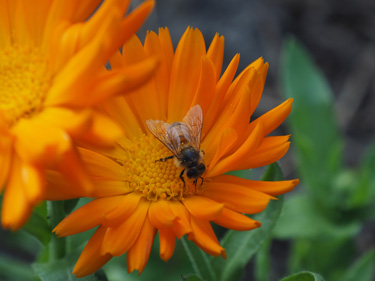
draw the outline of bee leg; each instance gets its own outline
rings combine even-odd
[[[185,171],[185,169],[183,169],[180,174],[179,176],[182,181],[184,185],[185,188],[185,181],[183,177],[183,175]]]
[[[195,186],[196,189],[198,179],[195,179],[193,182],[193,183]]]
[[[199,178],[203,181],[201,181],[201,187],[203,185],[204,179],[205,178],[201,177]]]
[[[164,158],[158,159],[160,160],[155,160],[155,162],[159,162],[158,161],[162,162],[166,162],[166,161],[175,157],[173,154],[172,156],[169,156]]]

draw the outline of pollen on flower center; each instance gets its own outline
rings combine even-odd
[[[47,68],[47,64],[39,50],[35,48],[27,46],[10,46],[0,50],[0,117],[4,119],[5,123],[10,127],[14,124],[21,118],[27,118],[32,116],[40,110],[42,106],[48,89],[50,85],[51,77],[48,73]]]
[[[185,186],[180,177],[183,168],[177,168],[172,158],[164,162],[158,160],[173,155],[172,152],[161,143],[153,136],[145,136],[133,141],[131,145],[124,147],[124,159],[115,159],[115,161],[124,166],[125,170],[130,173],[126,176],[129,180],[129,186],[135,191],[139,191],[149,200],[155,201],[161,199],[172,200],[170,199],[182,200],[185,195],[200,193],[204,188],[205,184],[202,185],[199,183],[195,186],[193,182],[185,178]]]

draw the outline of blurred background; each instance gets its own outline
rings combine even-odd
[[[334,0],[156,0],[156,8],[139,34],[143,41],[146,30],[157,31],[158,27],[168,26],[175,46],[188,25],[202,30],[207,46],[217,32],[225,37],[224,69],[236,53],[241,53],[239,72],[258,57],[263,57],[270,65],[263,96],[255,113],[256,117],[278,105],[288,97],[295,97],[294,109],[287,121],[274,133],[279,134],[292,134],[290,152],[279,162],[286,179],[300,178],[301,182],[294,192],[286,196],[284,210],[272,236],[263,244],[258,256],[249,261],[243,280],[278,280],[285,276],[303,270],[309,270],[320,274],[328,280],[353,281],[374,281],[375,213],[375,57],[375,0],[344,1]],[[23,231],[12,233],[0,229],[0,280],[33,280],[33,274],[30,265],[41,252],[40,243]],[[167,264],[159,260],[156,243],[145,272],[140,277],[135,273],[127,276],[125,257],[116,259],[104,269],[109,280],[154,280],[155,276],[165,276],[164,280],[179,280],[181,274],[193,271],[186,267],[184,252],[181,245],[177,245],[176,254]],[[92,234],[88,233],[77,238],[77,245]],[[141,0],[132,0],[132,6],[137,7]],[[263,270],[258,265],[259,261],[263,262]],[[9,266],[10,259],[14,267]]]

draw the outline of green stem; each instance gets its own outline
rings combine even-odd
[[[66,241],[65,237],[59,238],[54,234],[52,234],[49,247],[49,257],[50,261],[52,261],[57,260],[65,256],[66,250]],[[56,227],[56,226],[65,216],[63,201],[47,201],[47,210],[49,215],[50,223],[52,229]]]

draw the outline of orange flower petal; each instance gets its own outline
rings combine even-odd
[[[212,126],[216,123],[218,114],[222,108],[221,106],[225,96],[227,90],[231,84],[237,70],[240,57],[238,53],[232,60],[228,66],[224,73],[218,82],[216,88],[216,93],[207,112],[207,113],[204,117],[204,125],[202,129],[203,133],[202,135],[204,139],[204,137],[210,130]]]
[[[211,255],[216,256],[222,255],[224,259],[226,255],[225,249],[221,247],[209,222],[195,218],[196,217],[191,217],[191,223],[193,231],[193,235],[190,235],[189,240],[191,240],[199,247],[207,253]]]
[[[174,221],[176,217],[172,212],[167,201],[163,200],[157,200],[159,201],[151,202],[150,208],[148,213],[149,219],[153,226],[158,229],[163,228],[167,228],[172,226]]]
[[[80,194],[84,194],[88,197],[93,196],[93,186],[90,178],[89,178],[87,170],[78,154],[78,153],[75,149],[71,149],[73,150],[68,151],[62,155],[61,159],[56,168],[64,177],[68,181],[74,185],[76,190],[73,192]]]
[[[224,207],[224,205],[216,202],[207,198],[200,196],[189,196],[184,199],[183,202],[184,205],[191,214],[196,217],[200,219],[207,220],[212,220],[220,216],[221,212]]]
[[[201,71],[200,75],[199,80],[195,94],[190,103],[191,107],[197,104],[201,106],[204,116],[210,105],[211,100],[215,95],[215,89],[217,80],[216,79],[215,66],[211,60],[207,56],[203,56],[201,60]]]
[[[213,221],[215,223],[219,225],[228,229],[231,229],[239,231],[251,230],[257,228],[261,226],[261,223],[241,214],[237,212],[231,210],[227,208],[224,208],[221,215]]]
[[[246,159],[244,159],[242,163],[238,163],[233,169],[238,170],[248,169],[265,166],[277,161],[285,155],[289,148],[290,144],[288,140],[290,136],[279,136],[275,137],[266,137],[263,141],[258,148],[251,156]]]
[[[90,101],[91,105],[95,105],[107,99],[113,95],[122,94],[129,92],[140,86],[145,84],[150,79],[158,65],[158,60],[155,58],[149,58],[135,64],[125,67],[120,70],[113,70],[104,72],[95,79],[96,81],[90,93]]]
[[[8,176],[10,169],[13,151],[12,150],[12,141],[10,137],[6,137],[0,136],[0,192],[1,192],[4,185],[4,183],[8,177]]]
[[[213,63],[215,68],[216,78],[216,82],[219,80],[221,72],[224,54],[224,36],[220,36],[216,33],[209,47],[207,52],[207,56]]]
[[[56,226],[53,231],[60,237],[76,234],[81,232],[86,231],[97,226],[101,223],[101,218],[106,214],[112,211],[117,205],[121,201],[121,196],[117,196],[113,197],[102,198],[96,199],[84,205],[69,215]]]
[[[262,122],[264,126],[264,133],[265,137],[267,135],[277,128],[286,118],[289,114],[291,112],[292,108],[293,99],[289,99],[284,102],[283,103],[264,114],[255,120],[250,124],[250,127],[253,128],[257,125],[257,122]]]
[[[115,29],[111,31],[118,36],[111,36],[112,41],[109,45],[114,47],[110,50],[112,54],[116,50],[118,50],[118,44],[125,42],[132,36],[136,33],[143,23],[152,10],[156,2],[152,0],[147,0],[149,1],[145,1],[124,18],[122,22],[120,30],[117,33]]]
[[[90,175],[92,175],[98,178],[110,180],[125,180],[126,178],[125,172],[123,167],[107,157],[95,152],[86,149],[80,148],[79,151],[82,158]]]
[[[60,128],[67,132],[67,133],[73,137],[79,136],[85,133],[89,130],[92,125],[92,116],[93,112],[87,109],[83,110],[75,110],[66,108],[58,107],[51,107],[47,108],[36,117],[35,118],[39,119],[42,123],[47,123]]]
[[[9,228],[14,231],[18,229],[26,222],[30,215],[31,211],[31,206],[27,200],[25,190],[24,184],[22,180],[21,165],[21,161],[16,157],[14,157],[8,182],[8,184],[4,192],[2,208],[1,217],[2,226],[5,228]]]
[[[184,235],[188,233],[191,233],[192,231],[190,224],[190,215],[186,208],[181,202],[175,201],[169,201],[170,208],[173,213],[176,217],[176,218],[172,227],[172,230],[175,234],[178,239],[179,239]]]
[[[7,0],[2,0],[0,6],[1,4],[2,9],[0,9],[0,47],[4,47],[10,45],[11,41],[11,26],[9,9]]]
[[[231,128],[227,128],[222,134],[220,138],[211,134],[210,136],[205,139],[204,143],[201,144],[204,149],[205,153],[205,162],[210,164],[207,168],[207,173],[215,166],[222,156],[226,154],[236,143],[238,137],[236,131]]]
[[[116,227],[110,227],[107,231],[103,243],[101,251],[102,254],[108,253],[114,256],[119,256],[123,254],[129,250],[133,245],[137,239],[139,235],[144,224],[144,222],[147,217],[147,213],[149,208],[150,202],[144,199],[140,201],[138,206],[134,213],[123,223]]]
[[[219,177],[212,179],[212,182],[210,182],[203,195],[204,196],[218,202],[224,203],[226,207],[238,212],[252,214],[257,213],[263,211],[266,207],[270,199],[276,199],[268,195],[261,192],[244,187],[235,183],[221,182]]]
[[[120,201],[117,205],[112,211],[105,214],[102,218],[102,224],[108,227],[114,227],[119,225],[123,222],[127,220],[133,213],[134,211],[137,207],[142,197],[140,194],[136,193],[133,192],[126,195],[122,196]]]
[[[56,158],[71,149],[71,140],[68,134],[64,131],[62,129],[51,126],[45,123],[39,122],[39,120],[27,120],[23,119],[12,128],[12,132],[17,136],[15,142],[15,149],[18,155],[26,162],[53,165]]]
[[[88,145],[100,146],[111,147],[113,146],[115,141],[120,138],[123,134],[121,128],[108,117],[98,112],[94,112],[92,119],[92,125],[90,129],[84,134],[76,138]],[[102,129],[105,128],[105,130]]]
[[[231,154],[223,159],[221,159],[214,167],[211,163],[210,169],[207,173],[207,177],[211,177],[226,173],[226,172],[230,171],[239,163],[244,162],[242,161],[250,156],[259,146],[261,142],[263,134],[262,123],[259,123],[257,127],[253,130],[251,134],[244,143]]]
[[[104,254],[103,256],[100,252],[102,242],[107,229],[101,225],[95,233],[91,238],[86,245],[74,267],[73,274],[76,274],[76,277],[79,278],[86,276],[93,273],[99,269],[109,261],[113,257],[109,254]]]
[[[281,181],[261,181],[249,180],[230,175],[222,175],[215,178],[219,181],[223,183],[233,183],[265,193],[274,196],[280,195],[288,192],[294,189],[295,186],[298,185],[299,181],[298,179]]]
[[[156,230],[149,220],[146,217],[144,224],[136,241],[131,248],[127,251],[127,265],[128,273],[135,271],[133,270],[138,270],[138,274],[140,275],[144,269],[146,265],[150,255],[154,239],[156,232]]]
[[[44,193],[45,188],[44,173],[44,167],[39,167],[30,165],[24,162],[20,166],[22,181],[25,189],[25,193],[30,204],[38,204],[42,200]]]
[[[146,125],[141,125],[137,115],[134,111],[136,107],[131,106],[130,104],[126,102],[125,98],[123,96],[119,96],[112,99],[101,105],[101,109],[113,120],[122,127],[124,135],[130,139],[134,137],[142,135],[141,127]],[[121,140],[119,139],[116,141],[118,142]],[[124,120],[128,120],[125,123]]]
[[[159,234],[160,246],[160,258],[166,262],[172,257],[175,247],[175,236],[174,232],[169,229],[165,228],[158,230]]]
[[[155,119],[164,120],[167,118],[167,107],[168,95],[170,79],[170,74],[172,62],[173,54],[174,53],[172,44],[168,29],[166,28],[159,28],[159,36],[153,32],[149,32],[146,37],[144,45],[145,52],[150,56],[155,56],[160,58],[160,63],[157,70],[154,75],[153,83],[158,94],[156,96],[158,100],[157,107],[158,105],[159,116],[149,116]]]
[[[83,21],[87,19],[101,2],[101,0],[80,0],[79,3],[74,11],[74,19],[76,19],[78,21]],[[95,34],[94,32],[93,35]]]
[[[201,33],[198,29],[188,28],[182,37],[177,47],[173,60],[171,72],[169,93],[178,93],[178,95],[174,94],[169,94],[168,107],[168,121],[174,121],[181,120],[190,108],[192,98],[194,97],[199,80],[201,69],[201,59],[206,53],[205,43]]]

